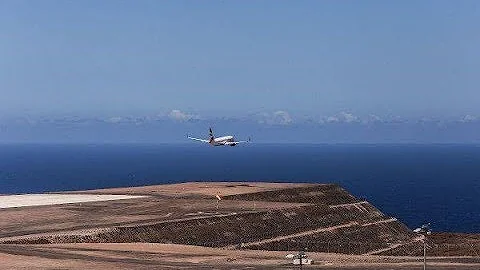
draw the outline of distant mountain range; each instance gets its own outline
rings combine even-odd
[[[213,127],[216,135],[231,134],[241,139],[251,137],[254,142],[263,143],[480,143],[480,117],[469,115],[449,119],[429,118],[410,119],[393,116],[380,116],[374,115],[358,116],[344,111],[334,115],[314,117],[291,114],[285,111],[278,111],[266,113],[258,113],[236,117],[207,117],[178,110],[174,110],[160,115],[88,117],[72,116],[50,117],[32,117],[24,116],[0,118],[0,142],[5,143],[17,142],[32,143],[192,143],[186,140],[186,134],[202,137],[207,137],[208,127]]]

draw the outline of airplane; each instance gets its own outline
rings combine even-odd
[[[234,137],[232,136],[224,136],[216,138],[215,137],[213,133],[212,128],[210,128],[209,131],[209,136],[210,138],[208,140],[191,137],[188,134],[187,137],[189,139],[203,142],[208,143],[213,146],[235,146],[240,143],[245,143],[250,142],[250,138],[246,141],[235,141]]]

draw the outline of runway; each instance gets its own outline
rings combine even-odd
[[[145,196],[117,195],[102,195],[80,194],[23,194],[21,195],[8,195],[0,196],[0,209],[33,206],[55,205],[62,204],[78,203],[87,202],[107,201],[140,198]]]

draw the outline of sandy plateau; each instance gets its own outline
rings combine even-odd
[[[298,269],[284,255],[306,249],[309,257],[315,261],[303,269],[423,269],[422,240],[396,218],[386,216],[368,202],[357,199],[337,185],[327,184],[310,184],[219,182],[190,182],[179,184],[93,190],[47,194],[0,196],[0,269],[238,269]],[[431,269],[480,269],[480,234],[434,233],[428,240],[430,256],[427,261]]]

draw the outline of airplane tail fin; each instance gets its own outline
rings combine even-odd
[[[213,142],[215,138],[213,133],[212,128],[209,128],[209,130],[210,142]]]

